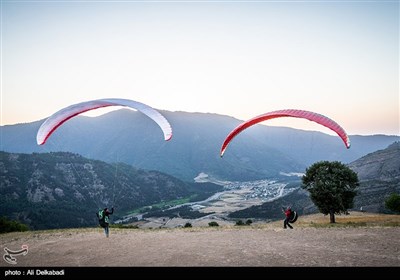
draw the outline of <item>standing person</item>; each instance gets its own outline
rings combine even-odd
[[[288,226],[290,229],[294,229],[293,228],[290,224],[291,217],[292,215],[292,211],[289,205],[286,209],[283,207],[282,206],[282,211],[283,211],[286,217],[285,216],[284,224],[284,228],[285,230]]]
[[[109,215],[113,214],[114,210],[114,208],[112,207],[110,212],[107,207],[97,213],[96,214],[98,217],[100,225],[101,226],[104,228],[104,231],[107,238],[109,237]]]

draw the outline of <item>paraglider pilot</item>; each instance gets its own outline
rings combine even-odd
[[[288,226],[290,229],[294,229],[293,228],[290,224],[291,214],[292,216],[292,211],[290,206],[289,205],[286,209],[283,207],[282,206],[282,211],[283,211],[286,217],[285,216],[284,225],[284,229],[287,229]]]
[[[104,231],[107,238],[109,237],[109,215],[113,214],[114,210],[114,207],[111,208],[111,212],[109,211],[107,207],[97,213],[96,213],[99,219],[100,226],[104,228]]]

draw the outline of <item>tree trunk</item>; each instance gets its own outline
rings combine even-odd
[[[333,210],[331,210],[330,213],[330,223],[335,223],[335,215]]]

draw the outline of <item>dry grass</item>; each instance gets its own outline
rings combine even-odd
[[[295,228],[307,228],[311,227],[318,228],[341,227],[400,227],[400,215],[395,215],[360,212],[354,211],[347,215],[335,215],[336,223],[331,225],[329,215],[324,215],[320,213],[308,215],[301,215],[293,225]],[[184,224],[189,221],[193,226],[192,228],[181,228],[180,230],[194,231],[215,230],[213,231],[224,230],[249,229],[260,228],[279,229],[283,227],[283,216],[281,220],[272,222],[259,221],[255,222],[249,226],[237,226],[232,222],[210,219],[202,219],[198,221],[194,220],[174,219],[169,223],[170,227],[159,227],[159,225],[148,224],[150,226],[139,226],[140,230],[155,230],[159,229],[164,230],[168,229],[172,230],[176,229],[178,224]],[[219,225],[218,227],[211,227],[207,224],[212,221],[216,221]]]
[[[359,212],[355,211],[347,215],[335,215],[336,224],[331,224],[329,215],[324,215],[320,213],[316,214],[304,215],[299,216],[298,220],[292,225],[296,228],[327,228],[336,227],[340,228],[347,227],[400,227],[400,215],[395,215]],[[281,220],[272,222],[257,221],[249,226],[221,225],[214,230],[235,229],[249,229],[253,228],[266,229],[282,229],[284,217]],[[199,228],[205,229],[206,225]]]
[[[351,227],[400,227],[400,215],[378,214],[374,213],[358,212],[354,211],[347,215],[335,215],[336,219],[336,224],[330,224],[329,215],[315,214],[300,216],[297,221],[292,225],[296,228],[308,228]],[[218,227],[212,227],[208,226],[208,220],[204,220],[202,224],[199,224],[191,228],[161,228],[157,227],[151,228],[111,228],[112,232],[123,232],[127,230],[144,231],[150,232],[159,230],[168,231],[184,230],[185,231],[200,231],[211,230],[215,231],[228,230],[244,230],[257,228],[262,229],[281,229],[283,225],[283,217],[282,220],[266,223],[261,221],[253,223],[251,226],[236,226],[232,224],[222,224]],[[77,235],[95,232],[103,232],[99,227],[94,227],[92,228],[77,228],[63,229],[43,230],[23,232],[17,232],[2,234],[0,236],[6,237],[12,239],[17,239],[29,236],[39,239],[43,236],[73,235]]]
[[[350,212],[350,215],[335,215],[336,223],[331,225],[329,215],[317,214],[308,215],[304,216],[300,216],[294,226],[299,227],[364,227],[400,227],[400,215],[378,214],[374,213],[358,212]]]
[[[320,213],[308,215],[301,215],[293,225],[296,228],[319,228],[342,227],[400,227],[400,215],[395,215],[360,212],[354,211],[347,215],[335,215],[336,223],[331,225],[329,215],[324,215]],[[216,220],[219,225],[218,227],[209,227],[208,223],[215,220],[207,219],[196,221],[184,220],[184,222],[180,221],[180,223],[189,222],[193,225],[193,228],[182,228],[183,230],[192,231],[197,231],[212,230],[216,231],[221,230],[252,229],[256,228],[263,229],[281,229],[283,226],[283,216],[281,220],[272,222],[258,221],[253,222],[250,226],[237,226],[231,222]],[[174,229],[176,227],[172,226],[170,229]],[[153,227],[153,229],[158,229],[158,227]],[[147,227],[141,227],[142,230]],[[171,225],[175,225],[172,221]],[[164,230],[168,228],[161,228]]]

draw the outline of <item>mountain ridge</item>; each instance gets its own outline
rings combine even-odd
[[[385,147],[396,140],[400,140],[400,136],[375,135],[369,136],[350,135],[352,145],[351,149],[345,149],[339,137],[314,131],[308,131],[285,127],[277,127],[260,124],[250,128],[243,132],[232,141],[223,158],[219,157],[219,151],[224,139],[230,131],[242,122],[232,117],[211,113],[198,113],[159,111],[170,121],[173,131],[173,135],[171,141],[164,141],[159,127],[147,117],[136,111],[121,109],[96,117],[77,116],[64,124],[54,132],[45,145],[40,146],[36,144],[36,133],[43,120],[30,123],[0,127],[1,139],[1,150],[14,153],[51,152],[62,151],[80,154],[86,157],[109,162],[122,162],[148,170],[158,170],[186,181],[193,181],[199,174],[204,173],[221,180],[254,180],[272,177],[281,177],[280,173],[303,172],[306,167],[319,160],[337,160],[348,163],[364,155]]]
[[[400,141],[396,141],[384,149],[370,153],[346,165],[352,170],[357,173],[360,185],[357,189],[357,194],[354,200],[354,204],[353,209],[376,213],[391,213],[393,212],[385,208],[385,201],[391,193],[400,193]],[[300,188],[301,180],[296,184],[300,187],[287,195],[272,201],[231,213],[228,217],[235,218],[259,218],[276,220],[282,218],[281,207],[290,205],[301,215],[306,214],[317,213],[318,209],[311,200],[308,192]]]
[[[88,159],[76,154],[65,152],[22,154],[0,152],[0,213],[10,218],[15,219],[27,224],[33,229],[40,229],[91,226],[97,225],[96,209],[115,206],[116,210],[115,217],[131,210],[165,201],[187,198],[218,191],[218,187],[207,185],[202,189],[202,184],[189,184],[167,174],[157,171],[138,169],[123,163],[110,164],[97,160]]]

